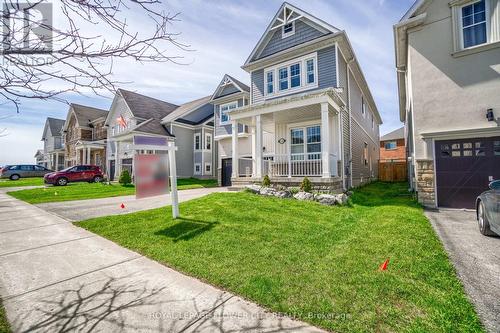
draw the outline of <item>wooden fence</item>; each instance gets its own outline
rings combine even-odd
[[[407,161],[380,161],[379,166],[379,180],[383,181],[392,182],[407,181]]]

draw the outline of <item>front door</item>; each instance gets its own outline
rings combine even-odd
[[[223,159],[222,162],[222,166],[221,185],[224,186],[231,186],[232,165],[232,159]]]
[[[114,180],[115,170],[115,160],[111,160],[110,162],[109,173],[108,175],[109,181],[113,181]]]

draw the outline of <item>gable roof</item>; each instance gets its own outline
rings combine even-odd
[[[305,18],[314,27],[326,34],[332,33],[334,34],[340,32],[341,30],[314,16],[284,1],[257,43],[242,67],[246,66],[254,61],[254,57],[265,47],[274,33],[273,30],[291,22]],[[286,13],[290,13],[287,17]]]
[[[227,74],[225,74],[216,89],[212,95],[210,100],[212,101],[218,98],[233,94],[234,93],[244,93],[249,94],[250,90],[249,86],[245,84],[231,76]],[[229,86],[231,84],[235,87],[237,91],[234,92],[229,94],[223,95],[219,95],[224,89],[225,88]]]
[[[109,111],[101,109],[72,103],[71,106],[75,114],[79,126],[86,126],[90,122],[102,117],[106,117]]]
[[[51,135],[54,136],[60,136],[66,120],[49,117],[47,117],[45,125],[43,134],[42,135],[42,140],[44,140],[46,136],[47,129],[50,129]]]
[[[34,158],[36,158],[40,155],[43,156],[43,150],[39,149],[39,151],[38,149],[34,156]]]
[[[182,117],[191,112],[209,103],[211,98],[211,96],[206,96],[201,98],[200,98],[180,105],[179,107],[162,119],[162,123],[164,123],[172,121],[178,119],[176,118]]]
[[[133,127],[132,131],[137,132],[141,132],[151,134],[165,135],[169,136],[173,136],[165,126],[161,124],[159,120],[151,118],[139,124],[134,128]]]
[[[160,120],[162,119],[179,107],[179,106],[174,104],[163,101],[158,99],[122,89],[118,89],[118,93],[123,97],[131,112],[136,118],[149,119],[153,118],[154,119]]]
[[[404,137],[404,127],[401,127],[391,132],[386,134],[380,138],[380,141],[385,141],[392,140],[403,139]]]

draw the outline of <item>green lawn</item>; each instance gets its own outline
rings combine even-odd
[[[175,221],[169,218],[168,207],[124,215],[93,219],[76,223],[80,226],[171,267],[254,301],[271,310],[288,314],[323,328],[339,332],[482,332],[483,328],[454,271],[441,244],[419,206],[408,194],[406,184],[375,183],[356,191],[348,207],[327,207],[316,203],[257,196],[249,193],[218,193],[180,204],[181,218]],[[378,267],[387,257],[391,260],[387,271],[379,271]]]
[[[7,318],[5,313],[5,309],[3,307],[1,300],[0,301],[0,333],[9,333],[11,332],[9,322],[8,324]]]
[[[133,185],[129,185],[125,186],[120,184],[113,184],[109,185],[102,183],[72,183],[65,186],[50,186],[42,188],[31,189],[8,192],[8,194],[18,199],[34,204],[49,202],[56,202],[78,200],[91,199],[129,195],[135,194],[135,189]],[[202,180],[190,178],[188,179],[178,179],[178,189],[181,190],[217,186],[217,180]]]
[[[21,178],[18,180],[13,181],[15,180],[4,179],[0,180],[0,188],[5,187],[10,187],[31,186],[37,186],[44,185],[44,183],[43,178],[39,177],[37,178]]]

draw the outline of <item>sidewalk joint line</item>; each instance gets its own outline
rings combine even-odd
[[[87,236],[73,239],[69,240],[62,241],[44,245],[39,246],[20,250],[6,253],[2,254],[0,252],[0,257],[3,257],[20,253],[39,249],[43,248],[62,244],[86,239],[98,237],[95,234],[93,235]]]

